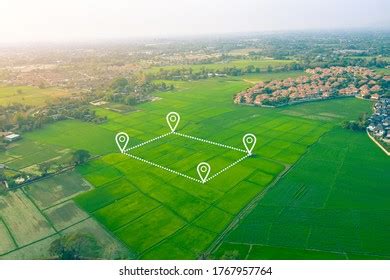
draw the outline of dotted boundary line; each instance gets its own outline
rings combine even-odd
[[[232,163],[218,172],[213,175],[206,180],[205,182],[207,182],[211,180],[227,170],[231,168],[242,161],[250,156],[249,154],[248,154],[243,157]]]
[[[205,183],[211,180],[222,173],[231,168],[237,164],[250,156],[246,150],[227,145],[196,137],[188,135],[173,131],[170,132],[151,139],[129,148],[125,149],[122,153],[132,158],[151,165],[172,173],[183,177],[199,183]],[[161,165],[155,163],[134,155],[127,153],[129,151],[137,148],[170,135],[172,134],[199,141],[210,144],[242,152],[246,154],[246,155],[224,168],[210,177],[203,181],[187,175],[171,169]]]
[[[167,136],[173,133],[174,132],[170,132],[159,136],[146,141],[131,147],[124,150],[123,153],[125,153],[133,149],[135,149],[142,146],[152,142],[158,140]]]
[[[203,142],[214,145],[230,149],[246,153],[248,152],[245,150],[234,147],[219,143],[204,139],[188,135],[176,132],[173,132],[173,134],[181,136],[187,138]]]
[[[166,171],[170,172],[174,174],[179,175],[188,179],[195,181],[199,183],[203,183],[201,180],[197,179],[182,173],[176,171],[166,167],[160,165],[150,161],[144,159],[134,155],[124,152],[123,154],[140,161],[151,165],[162,169]]]

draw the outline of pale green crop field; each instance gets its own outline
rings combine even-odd
[[[69,96],[70,92],[64,90],[53,88],[46,88],[42,89],[37,87],[25,86],[0,86],[0,105],[9,105],[14,103],[18,103],[30,105],[34,105],[38,106],[40,105],[44,105],[47,101],[54,100],[61,97]]]

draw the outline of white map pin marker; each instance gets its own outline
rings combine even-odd
[[[178,113],[174,112],[171,112],[167,114],[166,119],[168,124],[171,129],[172,132],[176,132],[175,131],[179,123],[180,119],[180,115]]]
[[[249,155],[252,155],[252,150],[253,150],[256,143],[256,136],[253,134],[249,133],[245,135],[244,134],[243,141],[244,145]]]
[[[129,137],[127,133],[123,132],[121,132],[116,134],[115,139],[117,145],[121,152],[122,153],[124,153],[126,148],[129,141]]]
[[[209,174],[210,174],[211,168],[209,164],[205,162],[200,162],[197,167],[197,171],[201,179],[202,183],[205,183],[207,179]]]

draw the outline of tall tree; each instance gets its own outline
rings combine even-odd
[[[81,149],[75,151],[72,156],[72,162],[76,165],[78,165],[86,162],[91,156],[89,152],[89,151]]]

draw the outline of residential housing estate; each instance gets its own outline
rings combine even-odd
[[[390,146],[390,98],[381,98],[373,107],[374,111],[373,115],[369,119],[369,124],[367,128],[369,134],[372,136],[382,144],[389,150]]]
[[[290,78],[283,80],[275,80],[267,82],[260,82],[248,89],[235,95],[234,100],[235,104],[248,104],[260,106],[279,106],[293,103],[324,99],[347,96],[356,96],[361,98],[378,100],[380,95],[384,93],[384,87],[387,87],[390,80],[390,76],[386,76],[380,75],[367,68],[350,66],[348,67],[338,67],[306,69],[307,75],[298,77],[294,79]]]

